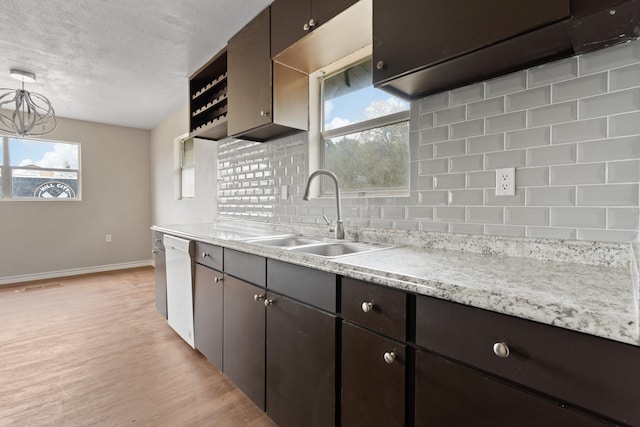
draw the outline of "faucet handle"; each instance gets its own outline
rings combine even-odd
[[[324,219],[327,224],[327,225],[332,226],[332,224],[330,220],[328,219],[326,215],[322,215],[323,220]]]

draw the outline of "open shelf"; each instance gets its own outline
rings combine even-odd
[[[225,48],[191,76],[189,82],[190,110],[190,137],[195,137],[216,140],[227,137],[227,53]]]

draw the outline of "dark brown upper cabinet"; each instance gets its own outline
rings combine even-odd
[[[228,58],[228,134],[243,139],[258,141],[264,141],[299,131],[308,130],[308,75],[281,64],[273,63],[271,59],[270,28],[270,11],[268,7],[229,40],[227,51]]]
[[[227,54],[225,48],[193,74],[189,80],[189,91],[190,137],[196,137],[204,139],[218,140],[227,137]]]
[[[570,0],[490,0],[479,2],[456,0],[407,0],[399,2],[392,0],[373,0],[373,48],[374,84],[404,97],[415,98],[503,74],[571,53],[572,47],[563,21],[570,17]]]
[[[358,1],[356,0],[275,0],[271,6],[272,12],[272,40],[271,53],[272,57],[276,56],[281,52],[316,29],[320,27]]]
[[[350,0],[314,1],[310,10],[309,1],[277,0],[272,4],[272,45],[271,50],[274,61],[307,73],[312,73],[363,48],[371,45],[372,35],[372,0]],[[302,20],[308,25],[310,18],[315,26],[310,31],[303,31],[303,24],[298,25],[298,21]]]

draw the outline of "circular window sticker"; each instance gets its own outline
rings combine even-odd
[[[34,197],[41,198],[75,198],[75,192],[72,187],[64,183],[56,181],[50,181],[42,184],[37,187],[34,192]]]

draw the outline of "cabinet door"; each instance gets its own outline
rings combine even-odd
[[[155,269],[155,300],[156,310],[167,320],[167,293],[166,270],[166,259],[164,250],[154,249]]]
[[[270,20],[269,9],[268,7],[229,40],[227,49],[228,63],[228,135],[236,135],[257,127],[271,123],[272,117],[272,66],[270,54]]]
[[[311,7],[311,18],[315,21],[317,26],[322,25],[336,16],[357,2],[359,0],[313,0]]]
[[[256,296],[263,297],[264,293],[262,289],[227,275],[224,275],[224,296],[223,349],[224,373],[228,378],[263,410],[265,409],[265,310],[262,299],[254,297]]]
[[[341,413],[342,427],[374,425],[391,427],[405,425],[405,346],[401,344],[343,321],[342,326],[342,392]],[[385,360],[392,352],[395,359]]]
[[[609,425],[586,415],[567,408],[560,404],[542,398],[497,381],[464,367],[422,351],[416,351],[415,404],[415,426],[442,426],[509,427],[520,426],[525,427],[545,426],[568,427],[584,427]]]
[[[266,412],[280,427],[319,426],[334,426],[336,421],[335,400],[335,362],[336,317],[272,293],[268,293],[270,304],[267,309],[267,407]]]
[[[195,264],[194,316],[194,334],[195,348],[201,352],[211,362],[222,371],[223,367],[223,290],[222,273],[199,264]]]
[[[308,24],[311,14],[311,0],[275,0],[271,6],[271,57],[275,57],[279,53],[287,48],[306,35],[309,32],[303,28],[305,23]]]
[[[374,83],[378,83],[414,70],[430,66],[510,38],[569,16],[570,0],[489,0],[481,1],[453,0],[405,0],[400,2],[393,0],[375,0],[373,6],[373,58],[376,66],[381,60],[384,66],[374,68]]]

